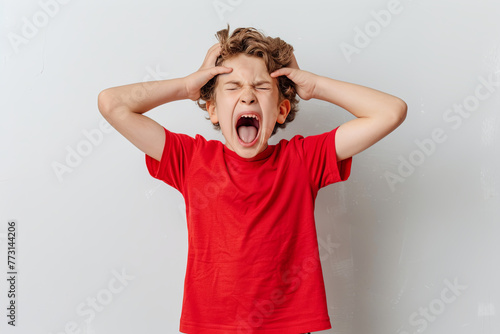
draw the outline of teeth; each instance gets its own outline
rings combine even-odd
[[[257,118],[257,116],[255,115],[243,115],[240,117],[251,118]]]

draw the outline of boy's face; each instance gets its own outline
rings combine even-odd
[[[288,100],[279,101],[279,92],[276,78],[271,77],[262,58],[239,54],[225,61],[223,65],[234,69],[231,73],[219,75],[215,92],[215,101],[207,101],[207,108],[210,118],[213,123],[219,122],[225,141],[225,146],[244,158],[251,158],[265,150],[268,146],[268,142],[276,123],[284,123],[290,110],[290,104]]]

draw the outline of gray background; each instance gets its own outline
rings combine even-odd
[[[7,221],[17,220],[18,315],[16,328],[7,325],[7,280],[0,279],[0,333],[177,333],[187,250],[187,238],[183,199],[177,191],[148,175],[142,153],[104,122],[97,108],[97,94],[105,88],[137,82],[183,77],[198,69],[209,47],[216,42],[214,33],[230,23],[232,28],[251,25],[271,36],[279,36],[294,46],[300,68],[325,76],[369,86],[403,98],[409,106],[407,119],[396,131],[366,151],[354,157],[350,180],[322,189],[317,197],[316,212],[321,257],[333,329],[323,333],[361,334],[456,333],[500,333],[497,311],[500,301],[499,235],[500,129],[500,4],[496,1],[407,0],[395,1],[260,1],[239,0],[195,1],[0,1],[0,92],[1,96],[0,147],[0,253],[2,277],[6,276]],[[347,111],[319,100],[301,101],[297,119],[272,139],[272,143],[299,133],[306,135],[324,133],[352,118]],[[222,140],[193,101],[180,101],[159,107],[146,114],[173,131]]]

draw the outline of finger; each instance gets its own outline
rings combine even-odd
[[[209,73],[210,76],[213,77],[220,74],[224,74],[232,72],[233,69],[228,67],[220,66],[215,66],[215,67],[208,69]]]
[[[221,46],[220,43],[216,43],[209,49],[206,56],[200,69],[203,69],[215,66],[215,61],[216,63],[217,58],[220,54],[221,50]]]
[[[218,42],[216,43],[210,47],[209,51],[210,51],[219,47],[220,46],[220,42]]]
[[[207,54],[211,58],[215,58],[220,55],[220,54],[222,48],[220,43],[216,43],[210,48]]]
[[[293,69],[285,67],[277,70],[271,73],[270,76],[274,78],[285,75],[285,76],[289,76],[293,71]]]

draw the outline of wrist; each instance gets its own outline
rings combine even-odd
[[[315,74],[315,78],[312,91],[311,94],[311,98],[322,100],[324,98],[323,89],[324,84],[323,79],[325,79],[321,76]]]
[[[331,94],[332,80],[334,80],[327,77],[317,75],[316,79],[314,83],[314,87],[312,91],[312,98],[313,98],[325,101],[330,101]]]
[[[194,101],[198,100],[200,96],[200,90],[193,87],[197,86],[193,83],[192,77],[191,79],[192,74],[187,76],[180,79],[182,83],[182,89],[181,91],[182,99],[188,99]]]

